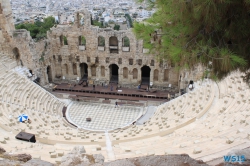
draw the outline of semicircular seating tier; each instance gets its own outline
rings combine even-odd
[[[224,155],[233,148],[243,149],[250,146],[250,130],[249,126],[250,118],[250,92],[249,87],[243,82],[240,71],[233,73],[217,84],[209,80],[199,81],[195,83],[195,89],[179,97],[159,106],[153,116],[144,125],[133,125],[107,133],[82,130],[78,129],[66,122],[62,115],[63,106],[68,106],[59,99],[28,79],[25,75],[22,75],[13,69],[16,65],[15,61],[5,55],[0,54],[0,59],[0,97],[0,146],[13,153],[30,153],[34,158],[38,158],[55,163],[60,161],[61,156],[71,150],[76,145],[84,145],[87,153],[91,154],[102,153],[107,160],[111,160],[148,155],[158,155],[178,153],[186,153],[194,158],[209,161]],[[35,134],[39,143],[33,144],[19,141],[14,138],[16,134],[21,131],[25,131]],[[27,113],[32,121],[31,124],[17,122],[17,116],[23,113]]]

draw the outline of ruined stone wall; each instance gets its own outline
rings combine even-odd
[[[29,32],[26,30],[15,30],[15,27],[13,22],[11,6],[9,0],[0,0],[0,53],[3,54],[7,55],[14,59],[16,59],[18,65],[22,65],[27,67],[29,69],[35,74],[39,77],[42,77],[42,83],[45,84],[45,82],[46,78],[43,78],[44,73],[43,72],[43,63],[41,63],[40,59],[43,54],[45,54],[44,52],[46,51],[45,46],[46,41],[44,40],[38,42],[34,42],[34,41],[31,37]]]
[[[129,84],[138,85],[141,81],[141,68],[144,66],[149,66],[151,70],[150,73],[150,82],[157,86],[167,86],[170,84],[178,86],[179,72],[177,72],[166,62],[161,63],[157,61],[153,55],[142,53],[147,51],[143,47],[143,41],[137,40],[134,35],[131,29],[124,31],[117,31],[107,28],[101,28],[90,25],[90,16],[88,12],[84,11],[81,11],[75,15],[76,20],[74,25],[59,26],[52,28],[48,34],[48,38],[51,48],[50,52],[46,56],[45,65],[52,67],[52,75],[53,79],[65,76],[64,77],[69,80],[76,79],[77,77],[81,78],[81,71],[80,64],[85,62],[88,66],[88,79],[91,79],[97,82],[109,82],[110,78],[110,64],[116,64],[119,68],[119,84],[124,85]],[[111,37],[118,40],[118,49],[113,54],[110,49],[114,42],[109,40]],[[105,46],[103,47],[98,46],[98,37],[103,36],[105,40]],[[79,46],[79,36],[84,36],[86,40],[86,46]],[[128,38],[130,42],[129,48],[123,46],[123,42],[124,36]],[[63,40],[64,35],[67,39],[68,44],[66,45]],[[81,25],[81,21],[80,18],[84,18],[84,25]]]
[[[4,53],[8,54],[11,48],[9,43],[11,43],[12,37],[12,31],[14,30],[14,26],[12,16],[12,12],[10,4],[8,0],[0,0],[0,50],[3,54]]]
[[[8,0],[0,0],[0,53],[5,54],[17,59],[18,63],[28,67],[35,74],[39,77],[42,85],[49,83],[49,78],[51,82],[58,79],[75,80],[83,76],[83,69],[81,65],[86,64],[88,67],[87,71],[89,80],[93,80],[95,83],[110,82],[111,72],[110,66],[114,64],[118,66],[118,74],[119,84],[126,86],[136,86],[141,83],[142,67],[147,66],[150,68],[150,81],[156,87],[166,87],[170,84],[176,87],[185,86],[184,83],[192,77],[196,76],[201,77],[195,70],[191,72],[181,72],[181,74],[177,71],[166,61],[158,62],[153,55],[147,54],[147,50],[143,48],[143,41],[136,39],[131,29],[124,31],[118,31],[108,28],[100,28],[91,25],[91,17],[89,12],[85,10],[80,11],[75,13],[75,23],[72,25],[58,25],[47,32],[47,39],[36,42],[30,37],[30,33],[25,30],[15,30],[12,18],[11,8]],[[79,44],[79,36],[85,37],[86,41],[86,45]],[[126,37],[130,40],[130,46],[124,46],[124,38]],[[104,37],[105,46],[100,46],[100,37]],[[68,44],[64,43],[64,37],[66,37]],[[179,77],[182,75],[186,77]]]
[[[11,6],[10,5],[9,0],[0,0],[0,46],[0,52],[3,54],[9,55],[11,58],[16,59],[17,57],[17,62],[26,66],[29,68],[34,68],[33,60],[32,56],[33,54],[29,51],[32,49],[32,45],[30,43],[34,42],[33,41],[30,36],[29,32],[25,30],[15,30],[14,24],[13,22]]]
[[[205,69],[205,67],[200,64],[201,65],[198,65],[191,70],[185,70],[185,69],[181,71],[180,72],[180,85],[179,83],[180,89],[184,89],[188,87],[190,80],[194,81],[194,82],[199,80],[203,77]]]

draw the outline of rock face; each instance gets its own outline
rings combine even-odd
[[[34,159],[32,159],[32,156],[28,154],[10,154],[5,151],[6,150],[0,147],[0,166],[53,166],[54,164],[45,161]]]
[[[0,154],[7,152],[2,148],[0,146]]]
[[[48,162],[38,159],[32,159],[27,162],[21,165],[24,166],[54,166],[54,164]]]
[[[0,158],[0,166],[16,166],[20,165],[20,161],[16,161],[7,159],[4,159]]]
[[[27,154],[15,154],[11,155],[13,154],[4,153],[2,155],[1,153],[1,158],[13,160],[17,161],[26,162],[30,160],[31,160],[32,156],[31,158],[31,155]]]
[[[63,156],[61,160],[60,166],[157,166],[170,166],[174,165],[179,166],[209,166],[202,161],[198,161],[191,158],[187,154],[177,155],[152,156],[149,156],[134,158],[118,160],[110,162],[104,162],[104,157],[100,154],[88,155],[85,150],[83,146],[76,146],[71,152]],[[0,147],[0,166],[14,166],[18,165],[23,166],[53,166],[54,164],[38,159],[31,159],[31,156],[26,154],[19,154],[13,155],[6,153],[4,149]]]
[[[207,164],[202,161],[198,160],[198,161],[191,158],[187,154],[183,154],[181,155],[174,155],[156,156],[148,156],[135,158],[119,160],[107,163],[104,163],[104,166],[174,166],[172,165],[181,166],[208,166]]]
[[[96,166],[102,166],[102,165],[104,162],[104,158],[101,154],[97,154],[91,155],[85,154],[86,152],[83,146],[76,146],[71,152],[66,155],[65,155],[62,157],[60,166],[74,166],[78,165],[85,166],[85,165],[87,166],[91,165]]]
[[[250,162],[250,148],[246,149],[242,149],[244,150],[239,149],[235,149],[230,151],[227,155],[230,156],[228,155],[233,156],[244,156],[246,160],[249,160]]]
[[[221,164],[219,164],[215,165],[217,164],[210,162],[210,165],[223,166],[249,166],[250,164],[250,148],[245,148],[247,149],[234,149],[230,151],[225,155],[228,156],[240,156],[240,160],[242,159],[241,156],[244,156],[245,160],[244,162],[238,161],[240,162],[225,162],[222,155],[222,158],[221,156],[220,162],[216,162]]]
[[[106,159],[100,154],[94,154],[93,157],[95,159],[95,163],[103,164],[104,163],[104,159]]]
[[[66,165],[71,165],[76,164],[74,165],[81,164],[79,163],[86,161],[86,162],[88,161],[84,158],[83,154],[86,153],[86,152],[83,146],[76,146],[71,152],[66,155],[63,156],[61,160],[61,165],[64,166],[62,165],[68,166]]]
[[[85,153],[86,153],[86,152],[83,146],[76,146],[71,152],[66,155],[63,156],[61,160],[61,166],[77,165],[82,163],[89,164],[91,163],[87,155],[83,154]]]
[[[90,155],[84,154],[80,154],[75,151],[73,150],[73,151],[67,155],[65,155],[60,166],[157,166],[170,166],[174,165],[179,166],[208,166],[207,164],[202,161],[198,161],[191,158],[187,155],[186,154],[180,155],[176,155],[156,156],[148,156],[135,158],[127,159],[123,159],[104,163],[104,158],[102,155],[98,154]],[[77,153],[71,153],[75,152]]]

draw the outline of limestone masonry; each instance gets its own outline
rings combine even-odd
[[[196,80],[200,78],[202,74],[202,67],[195,68],[191,71],[183,71],[179,72],[166,61],[158,61],[154,55],[148,54],[148,50],[143,48],[143,41],[137,40],[131,29],[127,30],[118,31],[108,28],[101,28],[91,25],[91,16],[86,10],[82,10],[75,13],[75,23],[71,25],[57,25],[47,32],[47,39],[36,42],[31,38],[29,32],[25,30],[15,30],[13,23],[11,7],[8,0],[0,0],[0,52],[12,56],[18,63],[27,67],[40,78],[41,86],[50,82],[60,80],[78,80],[85,76],[96,84],[105,83],[109,83],[112,79],[118,81],[119,85],[123,86],[132,87],[138,86],[143,81],[144,77],[150,79],[148,80],[155,88],[168,87],[170,83],[171,86],[180,89],[186,88],[189,80]],[[86,42],[83,41],[85,37]]]

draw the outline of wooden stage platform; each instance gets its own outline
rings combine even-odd
[[[108,87],[102,86],[98,86],[96,85],[94,91],[92,85],[87,86],[89,87],[84,87],[80,85],[76,84],[77,85],[72,85],[64,83],[57,85],[53,88],[53,92],[70,94],[72,98],[76,99],[80,97],[100,98],[111,99],[115,99],[133,101],[140,101],[138,100],[147,101],[167,101],[169,96],[173,95],[175,94],[168,91],[152,90],[150,89],[148,93],[145,89],[135,89],[123,88],[119,88],[118,89],[116,85],[113,85],[113,91],[111,91],[111,85],[106,86]]]

